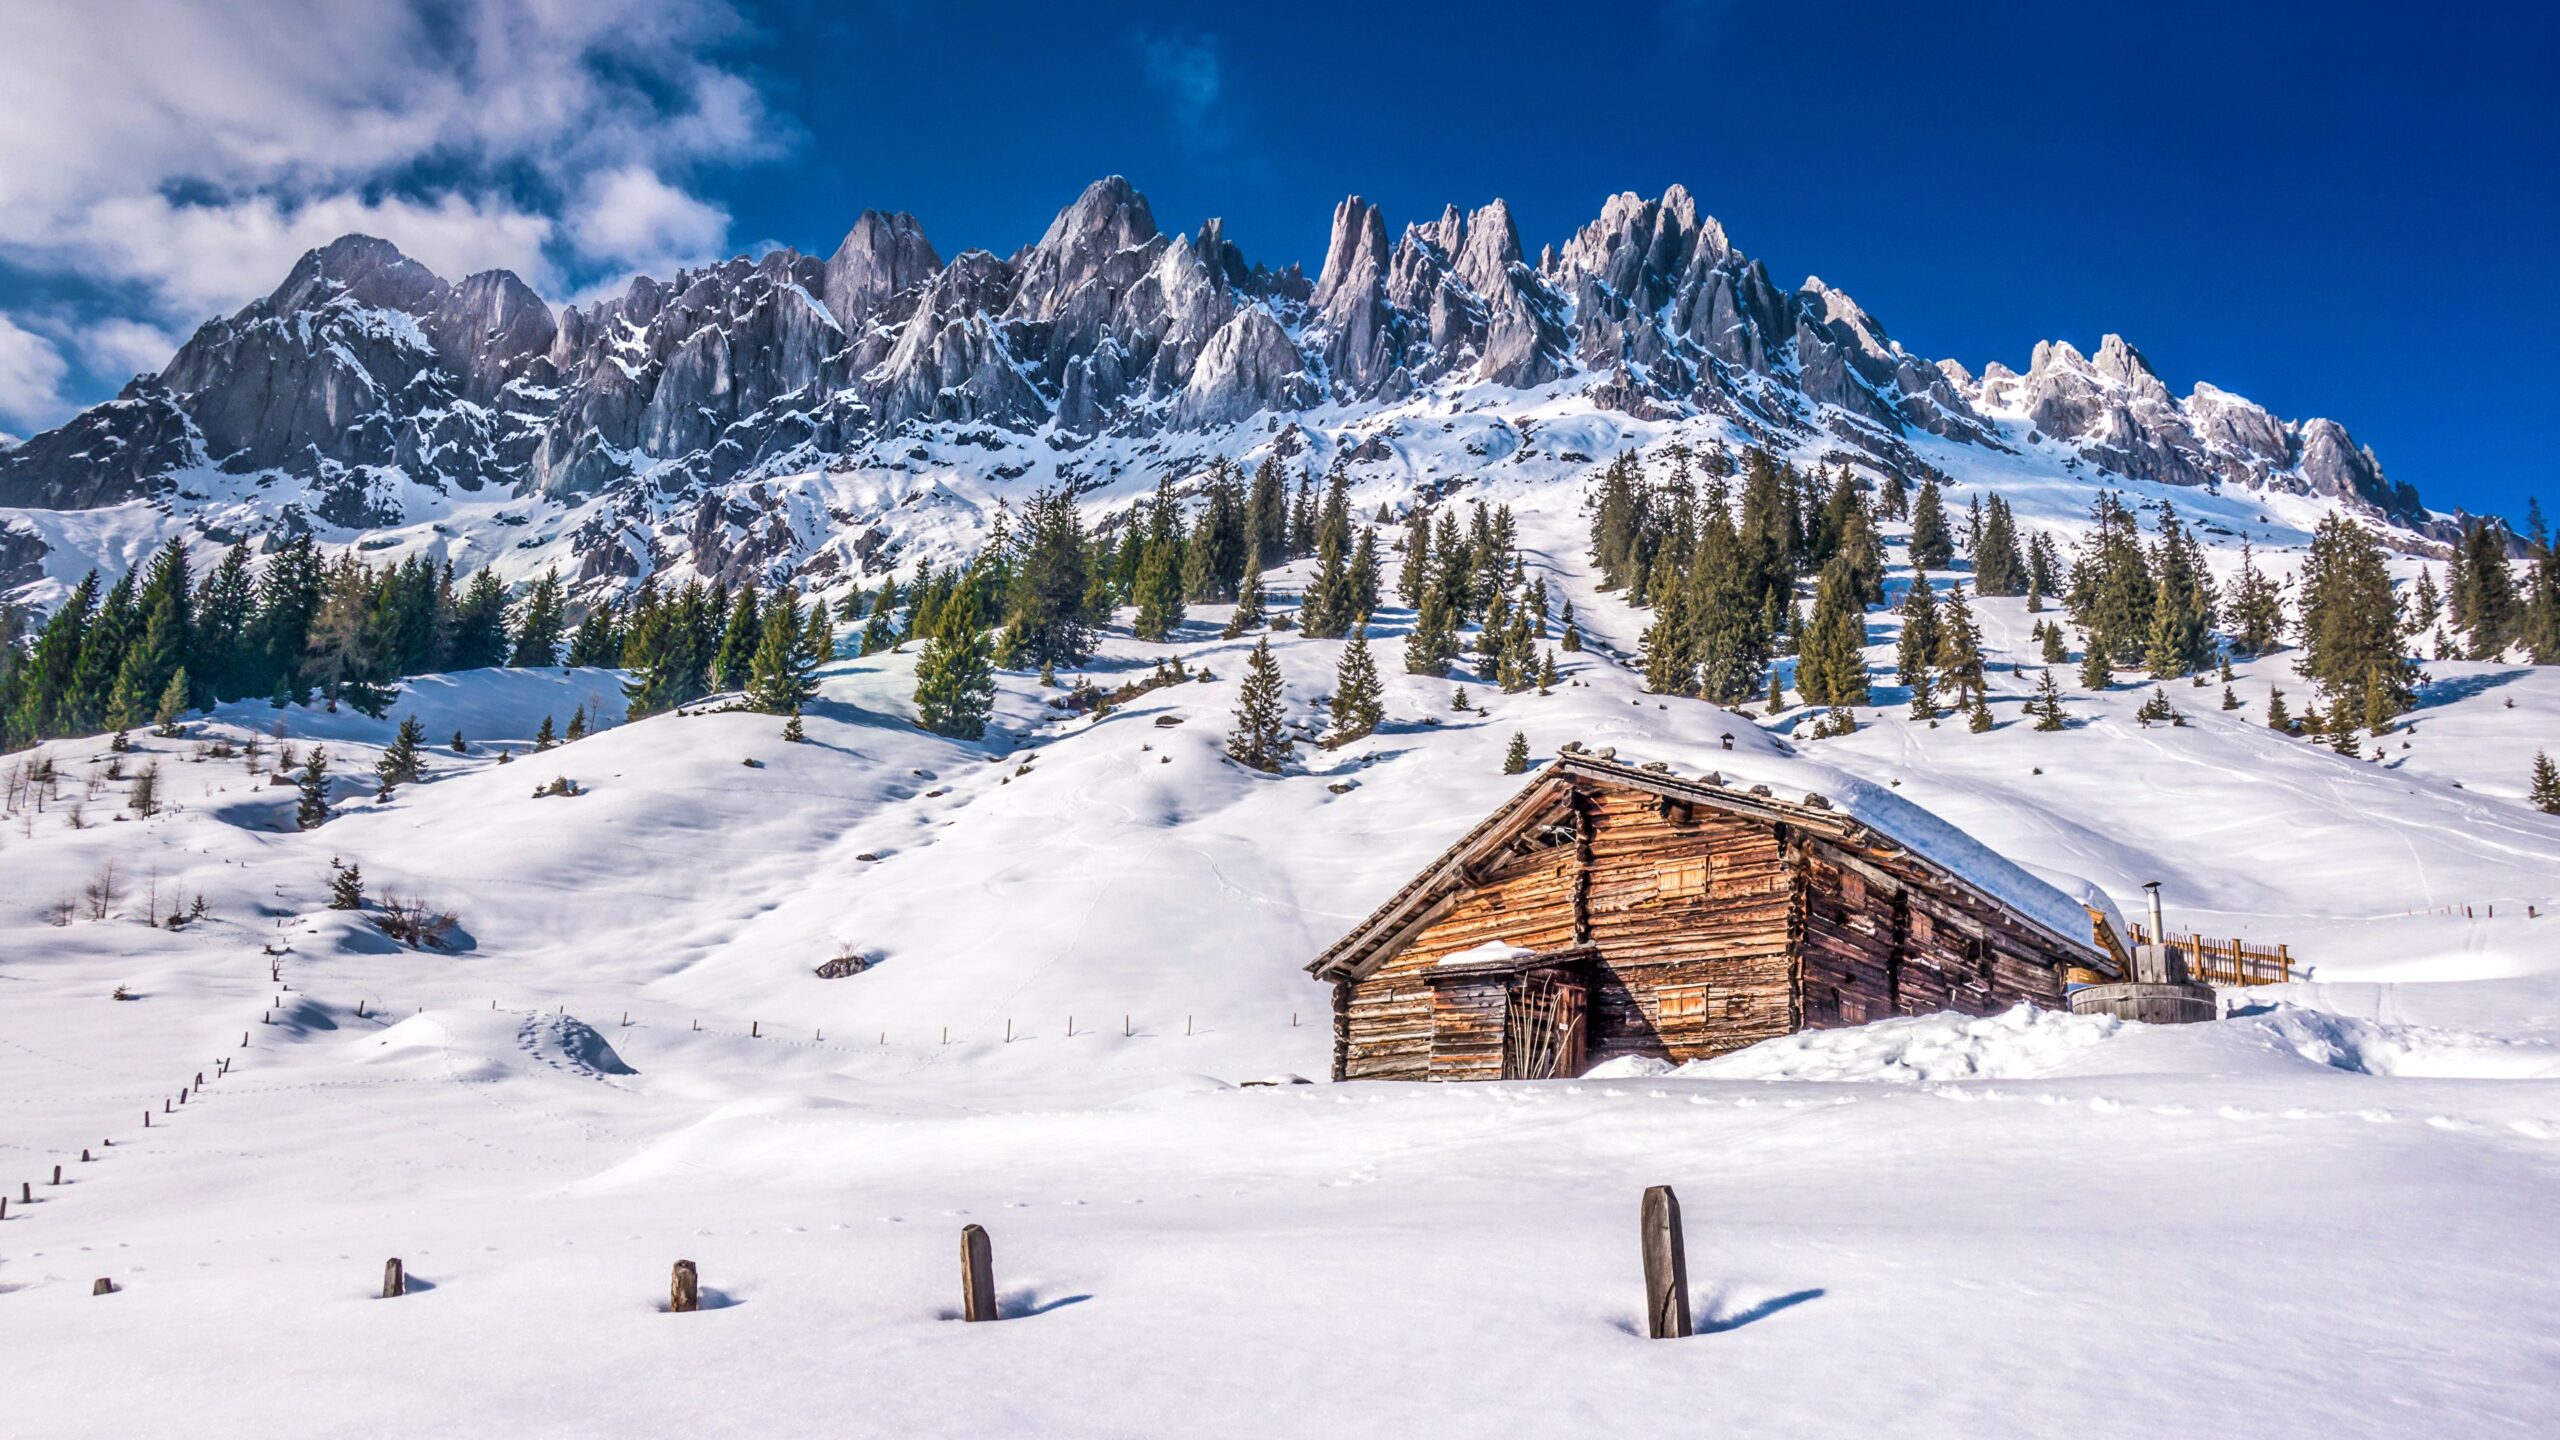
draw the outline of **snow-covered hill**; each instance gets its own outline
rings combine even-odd
[[[2238,665],[2239,711],[2179,686],[2186,727],[2138,725],[2143,686],[2069,695],[2070,730],[2031,728],[2024,601],[1980,599],[1996,728],[1908,721],[1890,684],[1854,736],[1813,741],[1799,721],[1648,694],[1630,667],[1640,619],[1588,574],[1580,459],[1722,422],[1636,420],[1563,392],[1494,414],[1457,399],[1408,401],[1353,489],[1359,515],[1445,483],[1514,508],[1527,564],[1572,602],[1591,641],[1550,696],[1406,676],[1392,658],[1410,613],[1378,616],[1389,724],[1269,777],[1221,758],[1246,647],[1201,606],[1173,647],[1111,633],[1089,673],[1105,680],[1173,654],[1212,673],[1096,719],[1062,716],[1027,676],[1005,676],[991,737],[970,745],[912,727],[913,650],[830,665],[798,746],[744,712],[622,718],[611,672],[487,671],[414,681],[384,720],[246,703],[119,757],[94,738],[44,745],[59,787],[0,823],[0,1157],[35,1188],[0,1221],[0,1313],[11,1315],[12,1409],[50,1434],[637,1433],[1514,1433],[1525,1421],[1628,1430],[1686,1414],[1783,1434],[2538,1433],[2552,1414],[2560,1285],[2536,1265],[2560,1185],[2560,825],[2521,797],[2534,750],[2560,745],[2560,670],[2440,662],[2406,728],[2360,760],[2270,732],[2258,719],[2270,684],[2298,688],[2284,654]],[[2229,996],[2233,1019],[2178,1032],[2055,1017],[1923,1018],[1780,1042],[1677,1075],[1455,1087],[1247,1083],[1326,1072],[1328,996],[1299,967],[1520,782],[1499,769],[1515,730],[1542,761],[1568,740],[1753,784],[1914,803],[2036,872],[2088,879],[2124,903],[2160,880],[2177,927],[2290,944],[2307,979]],[[2037,442],[2002,452],[1923,435],[1913,452],[2056,532],[2083,524],[2091,483]],[[265,779],[279,738],[358,775],[412,712],[436,742],[426,779],[383,801],[349,778],[326,826],[291,830],[292,792]],[[1647,1184],[1679,1187],[1705,1334],[1643,1341],[1633,1220]],[[2329,501],[2279,493],[2133,486],[2137,502],[2173,496],[2227,565],[2242,535],[2282,570]],[[333,860],[360,865],[368,891],[452,909],[457,952],[410,952],[329,901]],[[963,544],[977,507],[1004,487],[943,451],[902,524],[908,545]],[[993,1232],[1005,1324],[956,1325],[955,1232],[973,1221]],[[1341,642],[1277,636],[1293,721],[1317,725]],[[713,1308],[661,1314],[668,1264],[696,1260]],[[580,705],[616,724],[539,755],[529,737]],[[1136,438],[1095,442],[1130,468],[1095,506],[1153,483]],[[157,763],[163,813],[122,819],[129,775]],[[818,494],[875,480],[817,473],[776,491],[823,515]],[[369,1298],[392,1254],[424,1283],[401,1301]],[[113,862],[123,893],[92,921],[83,893]],[[142,923],[202,895],[208,915],[174,931]],[[1870,614],[1871,665],[1890,670],[1891,614]],[[111,536],[135,508],[61,518]],[[1284,606],[1307,580],[1304,565],[1269,578]]]

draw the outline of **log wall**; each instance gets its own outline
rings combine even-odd
[[[2024,1001],[2055,1009],[2064,1003],[2060,966],[2076,961],[1982,902],[1950,886],[1930,885],[1818,840],[1803,846],[1805,928],[1801,970],[1804,1022],[1807,1029],[1855,1025],[1882,1018],[1950,1010],[1975,1015],[1997,1013]]]
[[[1495,940],[1541,952],[1574,944],[1574,851],[1568,846],[1543,851],[1496,869],[1479,884],[1461,892],[1401,950],[1353,987],[1347,1009],[1340,1072],[1347,1079],[1431,1079],[1434,999],[1422,973],[1446,956]],[[1500,1074],[1498,1012],[1493,1074]]]

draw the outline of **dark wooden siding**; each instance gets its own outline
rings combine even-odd
[[[1591,1062],[1634,1053],[1682,1061],[1710,1056],[1796,1029],[1792,962],[1797,918],[1794,868],[1775,822],[1667,804],[1641,791],[1608,791],[1592,797],[1591,941],[1600,953],[1592,999]]]
[[[1432,1079],[1433,996],[1421,973],[1446,956],[1495,940],[1533,950],[1562,949],[1574,944],[1573,851],[1562,846],[1513,861],[1455,897],[1414,939],[1353,988],[1348,1014],[1348,1039],[1343,1051],[1342,1075],[1350,1079]],[[1499,1074],[1498,1040],[1493,1073]]]
[[[1954,887],[1928,887],[1818,842],[1804,846],[1805,934],[1802,963],[1805,1023],[1809,1027],[1846,1026],[1892,1016],[1952,1010],[1968,1014],[1993,1014],[2025,1001],[2056,1009],[2063,1003],[2059,967],[2072,959]]]

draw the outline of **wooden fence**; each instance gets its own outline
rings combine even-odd
[[[2184,953],[2191,976],[2200,981],[2217,985],[2242,986],[2290,983],[2293,965],[2287,945],[2257,946],[2235,938],[2226,940],[2172,932],[2166,935],[2166,942]],[[2131,928],[2136,944],[2155,943],[2141,922],[2132,922]]]

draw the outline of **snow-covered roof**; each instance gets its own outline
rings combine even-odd
[[[1767,784],[1737,789],[1716,776],[1685,780],[1664,766],[1638,766],[1571,749],[1464,836],[1307,967],[1312,975],[1356,978],[1390,947],[1381,942],[1402,935],[1442,896],[1464,885],[1466,864],[1499,848],[1549,809],[1572,778],[1640,789],[1682,802],[1787,822],[1850,843],[1886,843],[1946,883],[1971,891],[2101,969],[2119,968],[2095,927],[2116,921],[2105,895],[2075,896],[2009,860],[1929,811],[1875,786],[1849,781],[1842,794],[1808,793],[1800,800],[1780,799]]]

